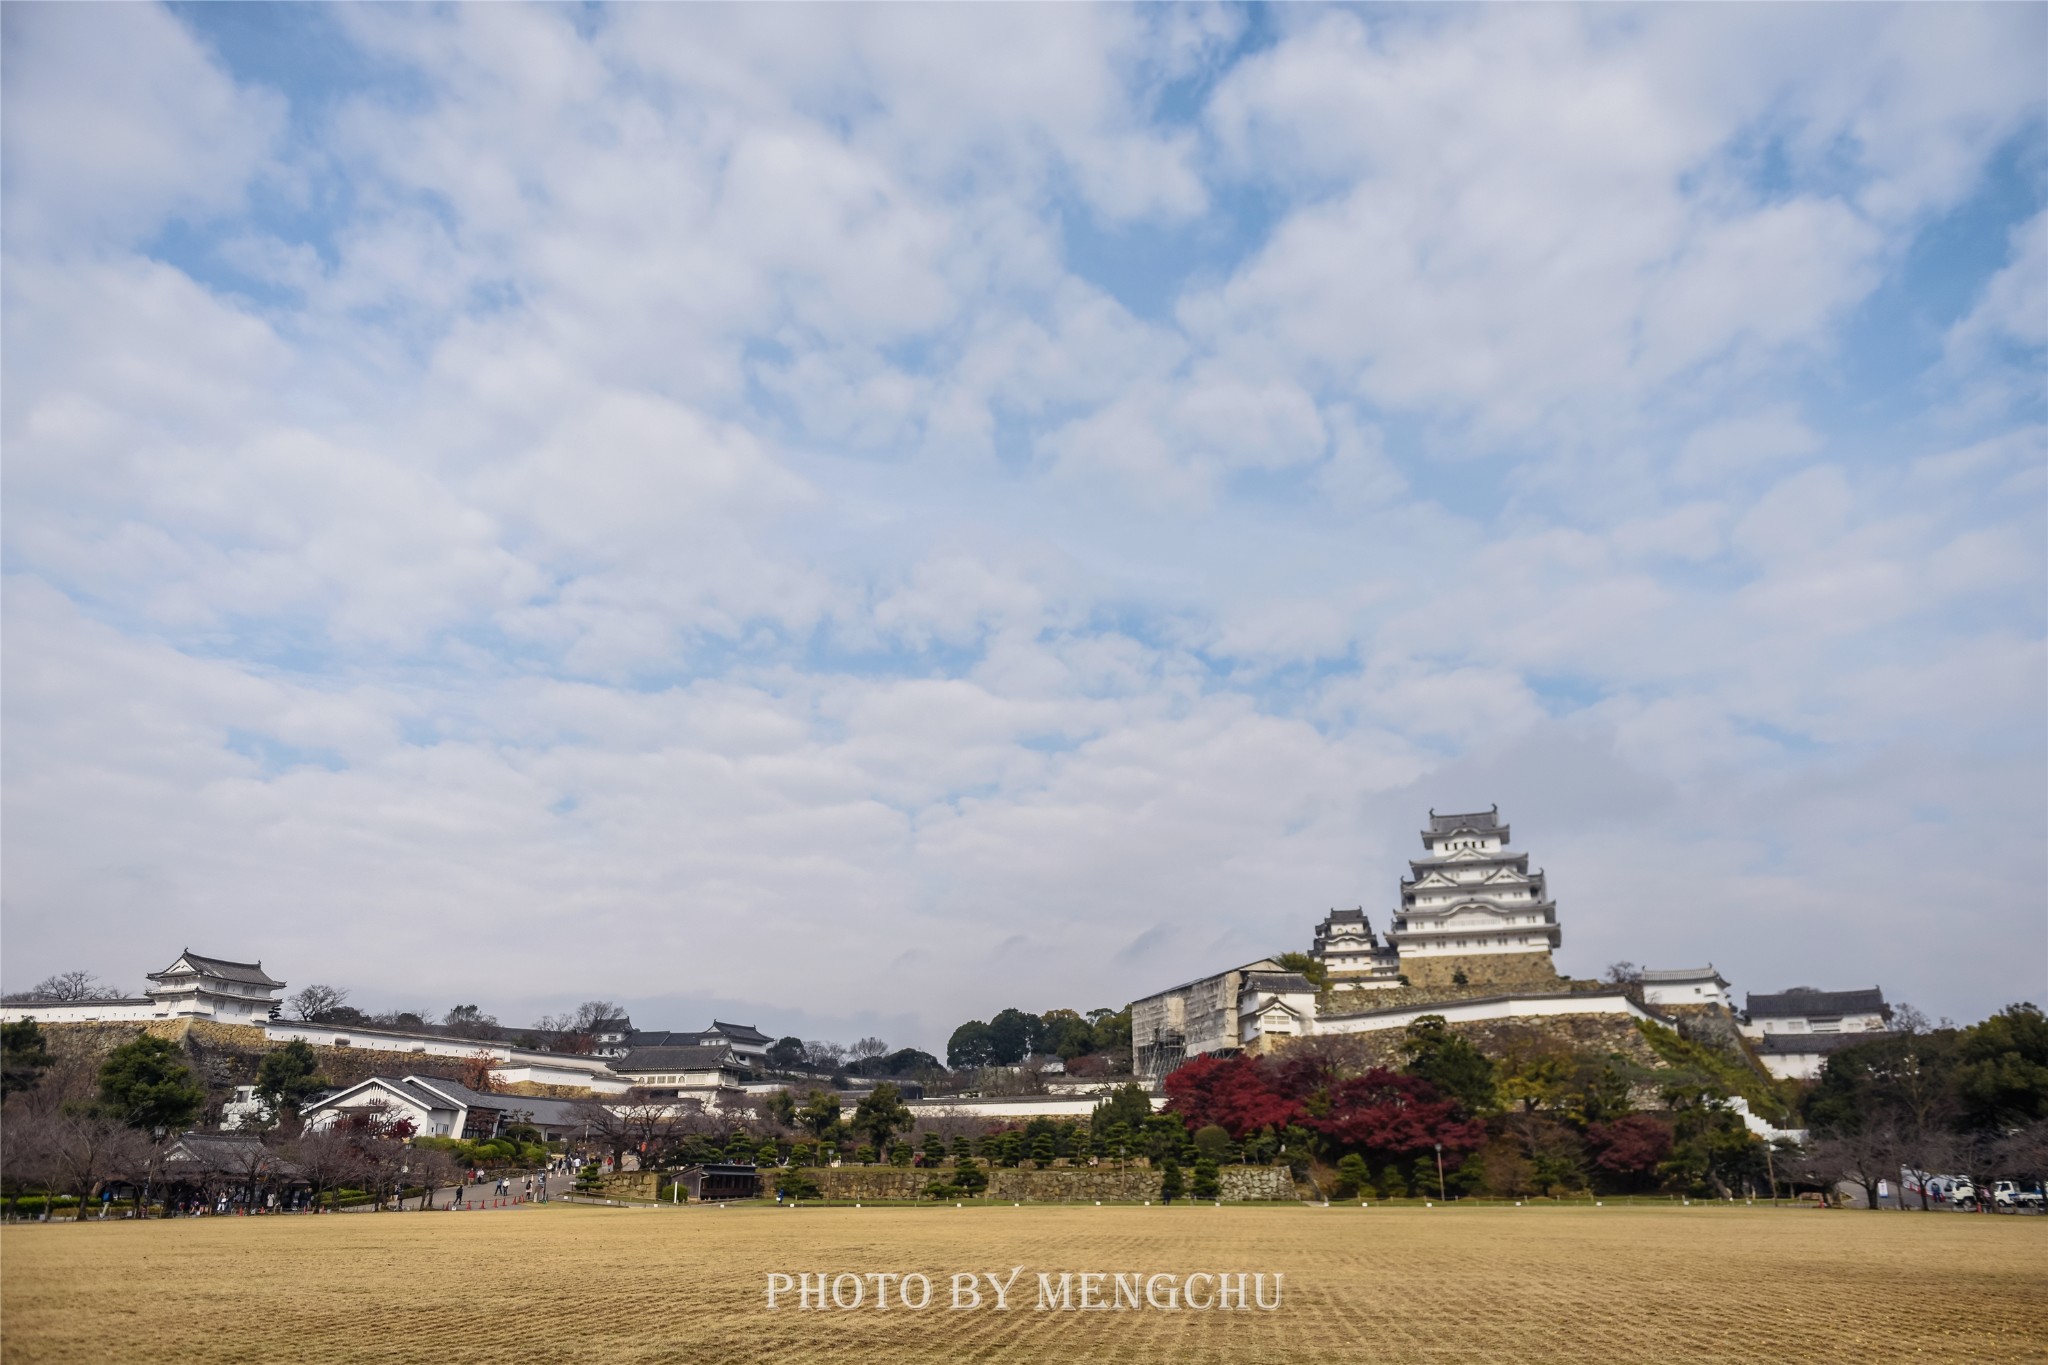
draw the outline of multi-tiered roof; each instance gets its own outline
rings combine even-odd
[[[1427,856],[1410,862],[1412,876],[1401,883],[1401,902],[1388,937],[1403,957],[1455,954],[1534,953],[1554,950],[1560,942],[1555,903],[1549,899],[1544,872],[1528,870],[1528,855],[1509,850],[1510,827],[1499,820],[1497,806],[1488,811],[1441,815],[1431,810],[1427,829],[1420,831]]]

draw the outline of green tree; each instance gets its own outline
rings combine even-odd
[[[867,1137],[877,1150],[886,1150],[892,1137],[898,1132],[910,1127],[915,1117],[901,1101],[901,1091],[892,1083],[882,1083],[859,1101],[850,1126],[856,1134]]]
[[[100,1101],[111,1115],[133,1128],[156,1133],[172,1133],[191,1125],[205,1105],[206,1094],[185,1064],[178,1046],[165,1039],[145,1033],[109,1053],[99,1072]]]
[[[958,1159],[952,1181],[961,1191],[970,1196],[976,1195],[987,1187],[989,1180],[988,1175],[972,1157],[963,1157]]]
[[[861,1143],[856,1147],[853,1159],[856,1164],[867,1165],[875,1163],[877,1152],[871,1144]]]
[[[1040,1132],[1032,1141],[1030,1151],[1032,1160],[1040,1167],[1049,1166],[1057,1157],[1057,1142],[1052,1132]]]
[[[1327,965],[1307,953],[1296,951],[1282,954],[1275,959],[1283,971],[1296,973],[1306,978],[1319,992],[1329,989],[1329,978]]]
[[[790,1200],[816,1199],[821,1197],[821,1191],[815,1179],[803,1169],[794,1166],[781,1172],[777,1178],[776,1189],[783,1198]]]
[[[1220,1178],[1218,1162],[1205,1156],[1197,1160],[1194,1165],[1194,1176],[1191,1193],[1194,1198],[1215,1200],[1220,1196]]]
[[[928,1132],[923,1136],[922,1149],[923,1160],[927,1166],[935,1166],[942,1163],[946,1156],[946,1148],[944,1140],[936,1132]]]
[[[795,1113],[796,1124],[823,1144],[836,1139],[842,1127],[842,1109],[838,1096],[828,1091],[812,1090],[804,1103]]]
[[[950,1037],[947,1048],[947,1065],[954,1070],[979,1068],[995,1063],[995,1043],[988,1024],[978,1020],[971,1020],[958,1027]]]
[[[1184,1186],[1181,1166],[1176,1158],[1168,1157],[1161,1163],[1161,1196],[1163,1201],[1170,1202],[1184,1193]]]
[[[1369,1179],[1365,1158],[1357,1153],[1348,1153],[1338,1161],[1338,1175],[1333,1191],[1334,1197],[1342,1199],[1356,1198]]]
[[[992,1063],[998,1065],[1014,1065],[1040,1050],[1046,1031],[1045,1023],[1039,1016],[1014,1008],[1007,1008],[997,1014],[988,1024]]]
[[[44,1072],[56,1063],[35,1020],[20,1020],[0,1025],[0,1098],[34,1089]]]
[[[1229,1133],[1219,1125],[1211,1124],[1196,1130],[1193,1136],[1194,1146],[1201,1156],[1213,1162],[1221,1162],[1227,1159],[1232,1144]]]
[[[582,1167],[578,1174],[574,1183],[574,1189],[577,1193],[590,1196],[603,1196],[605,1189],[604,1180],[600,1166],[593,1162]]]
[[[955,1161],[964,1161],[970,1159],[973,1147],[973,1141],[971,1137],[963,1132],[954,1136],[950,1145],[951,1154]]]
[[[1961,1063],[1956,1078],[1966,1126],[1980,1131],[2005,1130],[2048,1117],[2048,1017],[2032,1003],[2018,1003],[1963,1031],[1960,1046]]]
[[[889,1163],[893,1166],[907,1168],[912,1164],[914,1150],[909,1142],[899,1140],[889,1147]]]
[[[1401,1049],[1410,1057],[1405,1071],[1429,1081],[1439,1092],[1458,1101],[1468,1113],[1486,1113],[1494,1108],[1496,1101],[1495,1065],[1471,1043],[1451,1031],[1443,1016],[1425,1015],[1410,1025]]]
[[[791,1091],[784,1089],[771,1092],[762,1103],[763,1112],[775,1123],[786,1128],[797,1126],[796,1119],[797,1104]]]
[[[766,1058],[772,1066],[786,1069],[802,1065],[807,1057],[807,1050],[802,1040],[792,1035],[777,1040],[767,1049]]]
[[[1106,1133],[1119,1123],[1123,1123],[1128,1131],[1136,1131],[1153,1113],[1150,1094],[1143,1085],[1128,1082],[1112,1091],[1095,1105],[1090,1116],[1090,1125],[1099,1133]]]
[[[295,1117],[306,1098],[328,1087],[327,1081],[318,1074],[318,1059],[312,1048],[303,1039],[293,1039],[282,1048],[266,1055],[260,1064],[255,1088],[276,1114],[287,1112]]]
[[[1088,1017],[1094,1031],[1094,1052],[1120,1059],[1122,1063],[1128,1064],[1131,1055],[1132,1033],[1130,1011],[1128,1005],[1120,1010],[1098,1008],[1088,1012]]]
[[[1096,1051],[1095,1030],[1090,1021],[1072,1009],[1054,1009],[1046,1012],[1042,1017],[1044,1028],[1043,1046],[1045,1050],[1069,1061]]]

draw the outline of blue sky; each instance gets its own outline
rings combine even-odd
[[[1559,895],[1565,969],[1714,962],[1742,989],[1866,985],[1959,1019],[2042,993],[2048,967],[2043,352],[2048,343],[2048,12],[2037,6],[1535,8],[68,7],[17,3],[4,13],[5,984],[81,965],[129,986],[186,944],[412,1008],[476,1000],[513,1023],[601,994],[678,1028],[713,1010],[779,1031],[938,1045],[955,1022],[1008,1006],[1092,1008],[1307,939],[1326,908],[1361,904],[1382,928],[1425,811],[1499,804]]]

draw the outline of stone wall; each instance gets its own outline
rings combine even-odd
[[[1513,1019],[1449,1023],[1448,1029],[1493,1057],[1543,1044],[1557,1045],[1598,1056],[1618,1054],[1633,1064],[1652,1069],[1665,1066],[1628,1016],[1611,1014],[1535,1016]],[[1330,1055],[1347,1067],[1362,1070],[1377,1066],[1399,1069],[1408,1059],[1401,1049],[1407,1033],[1400,1028],[1353,1034],[1323,1035],[1293,1042],[1291,1046],[1311,1046]]]
[[[219,1108],[238,1086],[254,1084],[264,1056],[286,1045],[269,1039],[262,1028],[195,1018],[130,1022],[89,1022],[40,1025],[53,1050],[62,1055],[102,1056],[145,1032],[181,1044],[187,1062],[208,1093],[207,1123],[217,1121]],[[314,1046],[320,1076],[339,1088],[376,1075],[423,1075],[461,1081],[467,1065],[465,1059],[365,1049]],[[575,1099],[588,1097],[586,1091],[524,1082],[505,1087],[505,1093]]]
[[[1647,1007],[1670,1020],[1684,1038],[1733,1051],[1744,1051],[1735,1017],[1727,1006],[1717,1003],[1705,1004],[1658,1005]]]
[[[1490,987],[1485,993],[1498,993],[1502,990],[1557,989],[1562,985],[1548,950],[1538,952],[1453,955],[1403,958],[1399,967],[1413,987],[1432,988],[1453,986],[1458,972],[1463,971],[1468,985]]]

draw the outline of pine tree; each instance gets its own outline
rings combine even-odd
[[[1195,1162],[1192,1192],[1193,1198],[1214,1200],[1220,1196],[1220,1181],[1218,1163],[1205,1156]]]
[[[605,1193],[603,1175],[598,1164],[594,1162],[584,1166],[579,1172],[574,1185],[575,1192],[591,1196],[601,1196]]]
[[[1162,1175],[1161,1190],[1162,1200],[1169,1203],[1184,1192],[1184,1187],[1181,1166],[1175,1158],[1169,1156],[1164,1160],[1161,1170]]]

